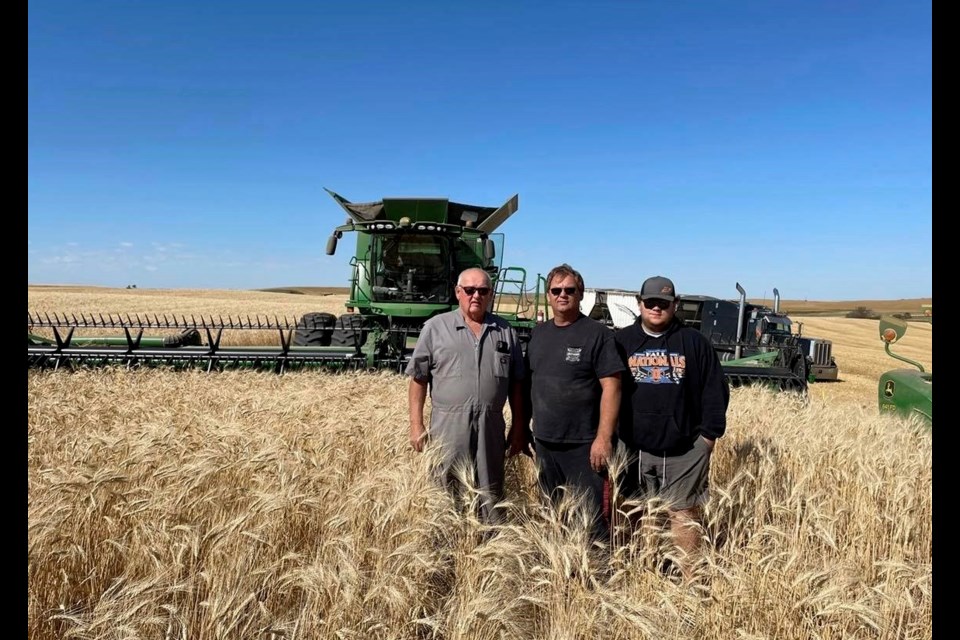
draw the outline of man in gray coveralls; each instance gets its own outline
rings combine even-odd
[[[456,288],[459,309],[430,318],[424,325],[406,371],[410,379],[408,394],[411,445],[415,451],[423,451],[428,436],[440,446],[442,460],[439,472],[442,484],[456,497],[461,493],[455,475],[456,464],[468,463],[474,467],[476,485],[483,493],[479,514],[486,524],[499,521],[493,506],[503,498],[504,464],[508,442],[511,456],[522,451],[529,454],[524,409],[522,382],[525,372],[521,347],[517,334],[507,321],[489,312],[492,290],[489,274],[480,268],[469,268],[460,274]],[[432,407],[429,432],[424,428],[423,415],[429,385]],[[512,421],[509,437],[505,435],[504,406],[509,399]]]

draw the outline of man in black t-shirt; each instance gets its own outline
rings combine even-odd
[[[585,286],[582,276],[566,263],[551,270],[547,278],[548,299],[554,317],[534,327],[527,349],[534,441],[540,488],[556,503],[561,497],[561,486],[584,493],[587,507],[594,515],[593,537],[598,540],[609,539],[609,527],[603,513],[603,499],[608,460],[612,457],[620,400],[620,376],[625,367],[616,350],[612,330],[582,314],[579,307]]]

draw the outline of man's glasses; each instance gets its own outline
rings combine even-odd
[[[672,303],[672,300],[656,299],[646,299],[641,302],[647,309],[651,309],[658,308],[662,310],[668,309]]]
[[[481,297],[484,297],[490,293],[491,289],[488,287],[483,287],[461,286],[461,290],[469,297],[473,296],[475,293],[479,293]]]
[[[559,296],[564,291],[567,295],[575,295],[578,291],[577,287],[554,287],[549,290],[551,294],[555,296]]]

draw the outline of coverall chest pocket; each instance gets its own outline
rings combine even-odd
[[[493,363],[494,375],[499,378],[504,378],[509,377],[511,369],[511,354],[507,353],[496,353],[494,362]]]

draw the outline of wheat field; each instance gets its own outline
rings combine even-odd
[[[638,531],[618,530],[617,545],[589,546],[588,526],[574,496],[555,510],[545,508],[536,490],[533,461],[522,456],[509,460],[504,524],[487,528],[428,480],[432,451],[416,455],[407,444],[406,380],[390,372],[214,372],[116,368],[28,372],[28,637],[98,639],[514,639],[696,638],[700,639],[821,638],[918,639],[932,637],[932,432],[877,410],[876,380],[884,370],[908,366],[885,355],[874,320],[819,317],[804,319],[803,333],[832,339],[841,381],[812,384],[807,398],[744,387],[732,390],[727,435],[717,443],[702,534],[704,554],[697,585],[684,584],[663,568],[674,549],[662,531],[659,505],[621,502],[620,511],[646,507]],[[312,311],[343,312],[343,297],[257,292],[161,291],[29,287],[30,311],[298,315]],[[913,323],[892,350],[932,368],[932,324]]]

